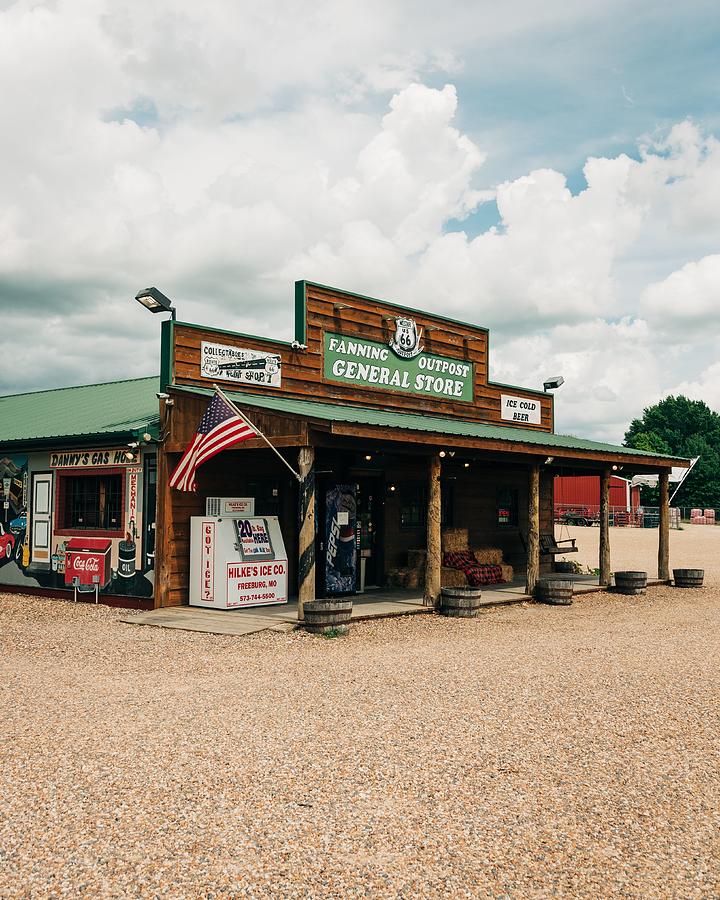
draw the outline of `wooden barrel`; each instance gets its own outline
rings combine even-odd
[[[571,605],[573,596],[573,581],[565,579],[552,579],[548,578],[539,580],[536,585],[535,594],[536,599],[540,602],[552,605]]]
[[[615,590],[619,593],[626,595],[638,595],[646,593],[647,579],[647,572],[643,571],[619,571],[615,573]]]
[[[311,632],[326,634],[333,631],[342,634],[347,634],[353,606],[352,599],[323,600],[309,601],[304,604],[304,627]]]
[[[440,612],[443,616],[470,618],[478,615],[481,604],[482,593],[480,587],[468,587],[458,588],[446,587],[441,589],[440,606]]]
[[[704,569],[673,569],[674,586],[684,588],[699,587],[703,587]]]

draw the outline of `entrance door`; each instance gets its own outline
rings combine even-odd
[[[157,456],[148,456],[145,460],[143,492],[143,550],[142,573],[155,569],[156,514],[157,472]]]
[[[362,478],[358,484],[357,497],[357,540],[359,556],[359,568],[358,589],[381,586],[384,582],[384,569],[382,556],[383,542],[381,534],[384,508],[383,497],[384,482],[379,478]]]
[[[31,543],[31,564],[50,569],[50,555],[53,482],[53,473],[40,473],[32,475]]]

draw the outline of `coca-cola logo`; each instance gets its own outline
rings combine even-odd
[[[85,557],[81,556],[77,556],[71,560],[71,568],[78,572],[99,573],[100,569],[100,557],[96,556],[89,556]]]

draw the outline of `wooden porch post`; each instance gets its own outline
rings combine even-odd
[[[669,579],[669,474],[666,469],[659,474],[659,535],[658,558],[658,579],[663,580]]]
[[[529,479],[528,523],[527,546],[527,571],[526,594],[533,596],[540,572],[540,555],[539,534],[540,522],[539,509],[540,505],[539,494],[540,470],[539,465],[535,464],[530,467]]]
[[[600,475],[600,500],[599,523],[600,532],[599,537],[599,584],[609,586],[611,574],[611,565],[609,535],[609,503],[611,474],[609,470],[603,470]]]
[[[299,449],[298,466],[302,480],[299,485],[299,553],[298,576],[298,620],[304,619],[304,603],[315,599],[315,543],[316,533],[315,498],[314,447],[304,446]]]
[[[437,453],[430,456],[428,471],[427,544],[427,555],[425,579],[424,605],[438,607],[441,589],[441,486],[440,482],[441,468],[441,463]]]

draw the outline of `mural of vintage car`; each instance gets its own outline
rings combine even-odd
[[[22,568],[23,546],[26,537],[27,523],[27,511],[23,510],[16,518],[10,521],[8,526],[10,533],[15,537],[15,560]]]
[[[5,530],[2,524],[0,524],[0,565],[4,564],[12,558],[14,549],[16,544],[16,537],[10,532]]]

